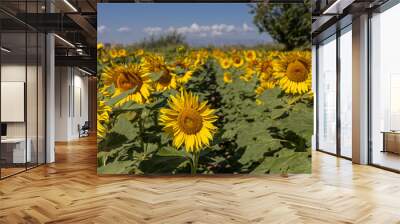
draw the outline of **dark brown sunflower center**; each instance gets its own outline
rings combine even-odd
[[[247,57],[251,59],[254,58],[254,54],[252,52],[248,52],[250,53],[247,53]]]
[[[263,63],[262,63],[260,67],[260,71],[264,73],[268,72],[271,68],[271,66],[270,62],[265,62]]]
[[[137,87],[137,90],[136,88],[135,92],[139,91],[141,86],[142,86],[143,82],[139,75],[134,73],[128,72],[121,72],[116,81],[116,87],[124,90],[125,91],[126,91],[135,87]]]
[[[307,80],[308,72],[305,66],[302,62],[296,60],[296,61],[290,63],[287,68],[287,72],[286,73],[289,80],[296,82],[302,82]]]
[[[234,60],[235,65],[236,64],[240,64],[241,60],[239,57],[236,57]]]
[[[178,122],[180,127],[185,134],[189,134],[189,135],[198,133],[201,129],[203,125],[202,118],[199,112],[193,109],[189,108],[182,111],[178,118]]]
[[[259,64],[256,60],[253,60],[251,63],[251,65],[256,66]]]
[[[165,71],[164,71],[162,76],[158,79],[158,83],[162,85],[163,86],[168,86],[170,84],[172,77],[170,73],[171,72]]]

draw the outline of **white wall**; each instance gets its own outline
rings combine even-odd
[[[72,109],[73,119],[70,121],[72,122],[71,127],[72,125],[71,135],[75,138],[79,136],[77,125],[78,127],[78,124],[82,126],[86,120],[87,122],[88,120],[88,78],[80,75],[82,75],[82,73],[78,71],[78,75],[76,75],[77,70],[75,70],[74,81],[73,86],[74,84],[74,93],[73,91],[74,96],[72,96],[74,100],[74,108]]]
[[[333,36],[319,46],[318,51],[318,91],[318,124],[318,149],[336,154],[336,80],[336,36]]]
[[[25,66],[25,64],[13,63],[2,64],[1,68],[2,82],[24,82],[26,85],[26,108],[25,105],[21,108],[21,113],[26,113],[27,117],[26,121],[18,122],[5,122],[7,125],[7,138],[24,138],[25,134],[29,140],[31,150],[32,160],[34,163],[38,157],[40,163],[44,163],[44,150],[45,145],[44,138],[45,133],[44,128],[45,123],[44,116],[44,98],[43,79],[44,75],[40,66],[32,65]],[[7,113],[13,113],[13,111],[6,111],[8,110],[12,110],[12,108],[2,107],[1,110]],[[24,90],[20,90],[22,95],[24,94]],[[2,98],[8,96],[2,95]]]
[[[56,129],[55,136],[55,141],[67,141],[79,138],[78,125],[83,125],[85,121],[88,121],[88,78],[81,72],[78,69],[70,67],[56,67],[56,79],[55,86],[56,84],[55,99],[55,125]]]
[[[2,77],[2,81],[20,81],[25,82],[25,73],[26,75],[25,68],[26,70],[25,64],[21,65],[15,64],[4,64],[1,66],[2,72],[1,71]],[[28,70],[33,68],[28,66]]]
[[[341,34],[340,39],[340,103],[340,139],[340,143],[341,155],[350,158],[352,157],[352,34],[351,27],[347,28],[351,30]]]
[[[70,76],[68,75],[69,69],[66,67],[56,67],[55,70],[55,128],[55,141],[67,141],[68,139],[69,126],[68,122],[69,112],[69,107],[68,102],[69,98],[68,94],[69,92]]]
[[[1,67],[1,81],[7,82],[14,81],[21,82],[25,82],[26,70],[25,64],[21,65],[22,64],[3,64]],[[7,136],[10,137],[25,137],[25,122],[7,122]],[[28,74],[32,73],[34,71],[36,74],[36,67],[30,66],[27,67]],[[28,98],[33,96],[36,97],[36,89],[34,93],[27,93]],[[28,116],[28,121],[34,120],[33,119],[32,120],[29,113]],[[7,110],[7,108],[0,108],[3,110]],[[28,100],[29,102],[33,100]]]
[[[400,95],[400,68],[399,64],[400,60],[398,55],[400,51],[399,38],[400,40],[400,33],[398,30],[398,24],[400,20],[400,4],[399,4],[380,14],[376,14],[371,18],[372,40],[372,78],[371,82],[372,88],[372,135],[373,151],[380,152],[383,147],[383,140],[382,131],[400,130],[400,113],[398,96]]]
[[[313,45],[312,48],[312,91],[315,93],[317,93],[316,88],[317,87],[316,78],[317,72],[316,67],[317,49],[315,45]],[[316,104],[316,100],[317,96],[315,95],[314,94],[313,108],[314,106],[313,113],[313,134],[311,138],[312,147],[311,145],[312,150],[316,150],[316,126],[317,128],[316,119],[317,111]]]

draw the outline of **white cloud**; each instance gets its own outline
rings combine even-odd
[[[188,34],[197,36],[201,37],[214,36],[220,36],[226,34],[237,33],[250,32],[254,31],[254,28],[250,26],[245,23],[240,27],[241,26],[237,27],[234,25],[224,24],[202,25],[197,24],[199,23],[194,23],[189,26],[187,26],[175,27],[171,26],[164,30],[159,27],[155,27],[159,29],[155,30],[154,31],[154,27],[151,29],[146,27],[145,32],[148,33],[154,33],[156,30],[158,34],[159,33],[163,31],[168,33],[169,32],[176,32],[184,35],[188,35]],[[146,31],[148,28],[147,32]]]
[[[227,24],[220,24],[204,25],[200,25],[197,23],[193,23],[188,26],[183,26],[177,27],[171,26],[167,28],[162,28],[157,26],[153,27],[147,27],[143,30],[146,34],[151,35],[156,35],[164,32],[165,33],[177,32],[177,33],[185,35],[191,35],[201,37],[217,36],[221,36],[227,34],[240,33],[253,32],[255,29],[251,26],[244,22],[242,26],[238,26]]]
[[[208,36],[207,33],[199,33],[199,37],[207,37]]]
[[[251,32],[255,30],[254,28],[247,25],[247,23],[243,23],[242,30],[243,28],[243,32]]]
[[[211,33],[211,36],[219,36],[223,35],[223,32],[215,30],[214,29]]]
[[[215,24],[211,26],[211,28],[212,32],[219,33],[228,33],[232,32],[236,30],[236,27],[233,25],[219,24]]]
[[[161,33],[163,29],[160,27],[145,27],[143,31],[149,35],[155,35]]]
[[[101,25],[98,27],[97,28],[98,33],[102,33],[108,28],[104,25]]]
[[[127,32],[131,31],[131,28],[127,27],[121,27],[116,30],[119,32]]]

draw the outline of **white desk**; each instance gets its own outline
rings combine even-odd
[[[1,139],[1,141],[2,147],[6,146],[7,147],[12,147],[13,153],[13,158],[12,162],[15,163],[20,163],[31,162],[31,156],[32,158],[31,149],[32,142],[30,138],[26,138],[27,142],[26,153],[25,150],[25,138],[4,138],[6,139]]]

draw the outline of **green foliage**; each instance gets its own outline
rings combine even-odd
[[[233,172],[258,174],[267,173],[299,173],[310,172],[310,160],[311,156],[310,151],[311,144],[310,140],[312,132],[312,105],[310,101],[306,99],[299,99],[295,103],[290,104],[294,97],[283,94],[278,88],[266,91],[259,98],[265,103],[261,105],[255,105],[255,96],[253,92],[255,83],[254,78],[252,82],[246,82],[239,80],[235,80],[230,84],[224,84],[221,77],[219,77],[220,93],[223,97],[221,111],[223,115],[224,123],[222,130],[222,143],[225,147],[232,147],[233,153],[242,155],[239,160],[240,166]],[[221,159],[220,163],[226,163],[225,159]],[[299,163],[305,163],[300,166]]]
[[[138,43],[127,46],[127,49],[143,49],[155,51],[170,49],[174,49],[178,46],[187,46],[187,44],[185,40],[185,37],[181,34],[176,32],[172,32],[159,36],[153,36]]]
[[[276,42],[283,44],[286,48],[286,50],[292,50],[297,48],[310,49],[311,45],[311,14],[310,10],[311,6],[307,0],[303,3],[295,4],[271,4],[259,3],[252,7],[251,12],[254,16],[253,22],[258,27],[260,32],[267,32]]]
[[[234,69],[232,74],[233,82],[226,85],[223,80],[223,71],[214,59],[209,58],[203,66],[195,72],[189,82],[185,84],[184,89],[199,95],[201,100],[207,100],[210,106],[215,109],[219,119],[216,123],[218,130],[209,146],[200,152],[197,172],[203,174],[226,173],[242,174],[247,173],[255,174],[278,173],[309,173],[311,169],[311,138],[313,127],[313,108],[312,101],[305,95],[294,96],[283,93],[280,88],[270,89],[256,97],[254,90],[258,83],[256,77],[247,82],[238,78],[244,72],[240,69]],[[109,96],[105,96],[99,91],[98,100],[105,101],[107,106],[111,106],[110,118],[105,125],[107,130],[106,135],[98,144],[98,173],[103,174],[186,174],[191,172],[191,163],[194,159],[192,154],[173,148],[171,137],[164,132],[158,121],[160,108],[165,107],[169,96],[177,94],[177,90],[169,90],[162,92],[153,92],[151,97],[152,101],[146,104],[138,104],[131,101],[120,105],[119,101],[136,90],[129,90],[117,96],[113,96],[115,90],[112,86],[108,88]],[[154,73],[150,76],[154,80],[159,79],[159,74]],[[256,99],[261,100],[264,104],[256,105]],[[177,57],[172,52],[167,57]],[[99,63],[99,69],[103,69],[104,65]]]

